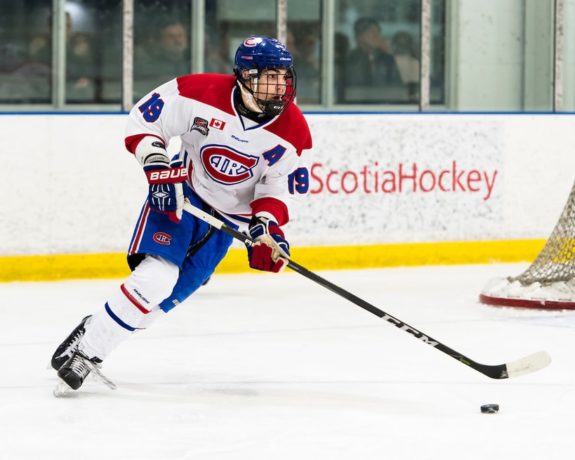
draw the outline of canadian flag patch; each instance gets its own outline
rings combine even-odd
[[[226,123],[223,121],[213,118],[212,118],[210,122],[209,126],[222,131]]]

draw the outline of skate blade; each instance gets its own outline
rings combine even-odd
[[[74,392],[74,390],[63,381],[60,381],[53,390],[53,395],[57,398],[65,397],[70,394]]]
[[[63,381],[59,381],[53,390],[53,395],[57,398],[66,397],[76,392],[76,391]],[[91,380],[97,381],[103,384],[112,390],[117,390],[117,385],[113,382],[101,374],[94,373],[88,378],[92,377]]]
[[[98,380],[112,390],[116,390],[117,389],[117,385],[103,374],[97,366],[91,365],[92,369],[92,373],[91,374],[93,378],[94,379]]]

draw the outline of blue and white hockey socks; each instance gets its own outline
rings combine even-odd
[[[94,314],[86,328],[86,332],[79,346],[80,350],[90,358],[95,356],[103,360],[124,340],[137,330],[145,329],[164,313],[157,305],[170,295],[179,275],[179,268],[174,264],[156,256],[147,256],[138,266],[115,294],[106,303],[103,309]]]

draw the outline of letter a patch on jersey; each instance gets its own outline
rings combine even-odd
[[[223,121],[213,118],[212,118],[210,122],[209,126],[219,130],[223,130],[224,128],[226,123]]]

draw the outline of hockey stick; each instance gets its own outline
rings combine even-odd
[[[303,267],[289,258],[287,266],[291,269],[331,291],[410,334],[418,339],[450,356],[460,362],[493,379],[504,379],[534,372],[547,366],[552,360],[546,351],[540,351],[512,362],[498,365],[487,365],[479,363],[465,356],[409,325],[360,298]],[[185,211],[204,221],[215,228],[224,232],[245,244],[249,244],[253,241],[245,234],[227,225],[217,218],[197,208],[186,200],[184,206]]]

